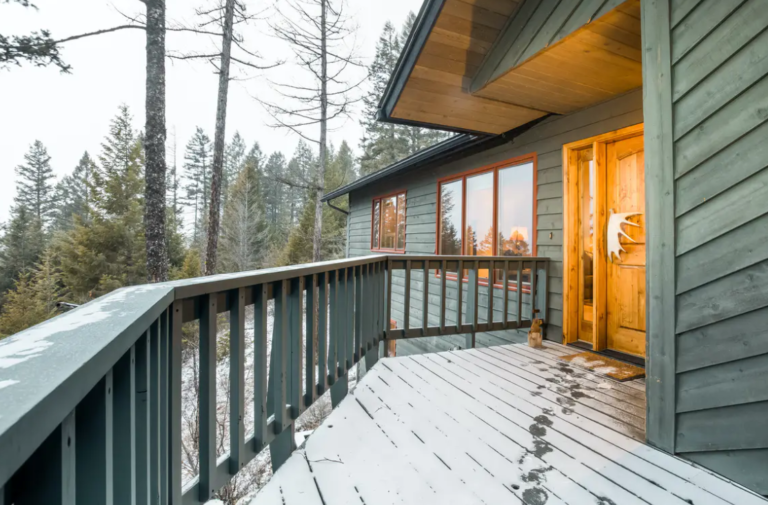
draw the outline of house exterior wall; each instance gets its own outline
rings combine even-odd
[[[647,200],[649,237],[648,262],[648,441],[712,469],[760,493],[768,495],[768,386],[768,168],[768,10],[763,0],[732,1],[646,0],[642,2],[644,50],[644,74]]]
[[[362,188],[350,194],[350,204],[348,256],[375,254],[370,249],[371,227],[371,198],[398,190],[407,190],[406,233],[406,253],[434,254],[436,250],[437,182],[441,178],[535,152],[537,159],[537,255],[551,258],[550,274],[547,339],[562,342],[563,245],[563,185],[562,148],[565,144],[643,122],[641,90],[637,90],[594,107],[569,115],[549,118],[506,144],[460,159],[421,168],[405,174],[380,181],[373,187]],[[398,353],[444,350],[465,345],[464,337],[436,337],[398,342]],[[521,341],[525,338],[522,332],[508,331],[476,335],[477,345],[492,345]],[[412,282],[411,326],[421,326],[421,312],[420,283],[424,281],[420,272],[414,272]],[[393,303],[392,317],[402,325],[402,300],[404,283],[396,275],[393,281],[393,290],[397,299]],[[431,278],[430,295],[435,300],[430,305],[430,324],[438,324],[439,293],[440,285],[438,279]],[[448,281],[447,295],[449,310],[455,310],[456,282]],[[487,288],[481,287],[479,299],[481,308],[487,301]],[[523,315],[530,314],[529,300],[523,295]],[[510,315],[514,314],[516,307],[510,295]],[[495,296],[501,300],[501,289],[496,289]],[[480,322],[486,311],[481,309]],[[452,322],[450,313],[446,322]],[[502,304],[494,302],[494,308]]]

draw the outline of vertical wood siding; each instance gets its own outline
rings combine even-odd
[[[348,255],[355,256],[370,254],[371,198],[403,187],[407,190],[406,253],[435,253],[436,247],[437,179],[530,153],[537,154],[537,255],[551,257],[547,338],[557,342],[562,342],[562,313],[563,267],[562,263],[563,187],[562,146],[567,143],[641,123],[643,119],[641,90],[637,90],[607,102],[570,115],[550,118],[506,144],[465,158],[423,168],[379,182],[374,188],[364,188],[350,194],[349,242]],[[465,345],[465,338],[459,337],[416,339],[398,342],[398,353],[436,351]],[[421,326],[422,310],[421,288],[424,275],[415,271],[412,278],[412,304],[409,312],[412,326]],[[524,332],[507,331],[479,334],[477,338],[477,345],[492,345],[524,341]],[[429,289],[429,324],[438,324],[440,282],[432,277]],[[445,323],[452,323],[457,299],[457,282],[447,281],[448,314]],[[393,302],[393,318],[402,324],[403,308],[401,299]],[[393,279],[394,294],[403,293],[404,283],[396,274]],[[480,286],[480,307],[487,306],[487,288]],[[510,315],[516,315],[515,293],[510,293]],[[523,316],[530,313],[529,299],[523,295]],[[496,289],[493,298],[501,300],[502,290]],[[465,286],[463,300],[467,300]],[[494,308],[502,304],[494,302]],[[481,308],[480,315],[487,312]],[[499,311],[495,317],[502,318]]]
[[[768,196],[768,7],[764,0],[670,0],[672,16],[671,40],[675,195],[676,277],[676,452],[763,494],[768,494],[768,385]]]

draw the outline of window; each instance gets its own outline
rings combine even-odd
[[[406,200],[405,192],[399,192],[393,194],[375,198],[372,203],[372,226],[371,249],[379,251],[398,252],[405,252],[405,234]]]
[[[535,155],[528,155],[498,164],[447,178],[439,182],[438,253],[444,255],[493,256],[531,256],[535,254]],[[488,270],[478,272],[481,279],[488,279]]]

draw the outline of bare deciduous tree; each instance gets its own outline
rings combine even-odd
[[[291,45],[298,66],[310,77],[310,82],[272,82],[280,97],[279,102],[262,102],[275,120],[275,126],[289,129],[319,147],[319,161],[317,169],[309,181],[279,180],[286,184],[311,190],[314,194],[315,214],[313,244],[313,261],[321,261],[322,219],[322,204],[328,160],[328,133],[335,120],[348,117],[352,107],[360,98],[352,95],[365,78],[353,82],[349,81],[349,69],[361,66],[355,55],[355,46],[349,43],[356,31],[344,13],[344,0],[282,0],[278,5],[278,21],[271,26],[276,36]],[[310,127],[320,126],[317,136],[307,133]]]

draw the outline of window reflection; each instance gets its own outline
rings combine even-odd
[[[533,256],[535,246],[534,209],[534,162],[526,162],[521,164],[491,169],[483,173],[459,176],[454,180],[439,184],[440,204],[438,252],[444,255],[491,256],[495,255],[513,257]],[[480,278],[489,279],[488,269],[479,271]],[[528,281],[530,273],[526,269],[523,273],[523,281]],[[503,277],[503,271],[497,269],[496,282]],[[510,279],[516,283],[516,272]]]
[[[372,225],[371,248],[373,250],[404,252],[406,240],[406,193],[401,193],[373,199],[372,211]]]
[[[466,221],[465,229],[464,254],[472,256],[489,256],[493,255],[493,172],[490,172],[467,178],[466,201],[465,217]],[[488,272],[486,268],[478,273],[481,278],[488,279]]]
[[[498,231],[497,248],[499,256],[531,256],[532,249],[530,241],[532,237],[533,225],[533,166],[531,162],[521,165],[513,166],[499,170],[498,193]]]
[[[380,203],[378,200],[374,202],[373,214],[372,233],[372,249],[379,249],[379,232],[380,218],[379,220],[380,212]]]
[[[397,233],[396,197],[383,198],[381,202],[382,207],[381,246],[382,249],[395,249],[396,231]]]

